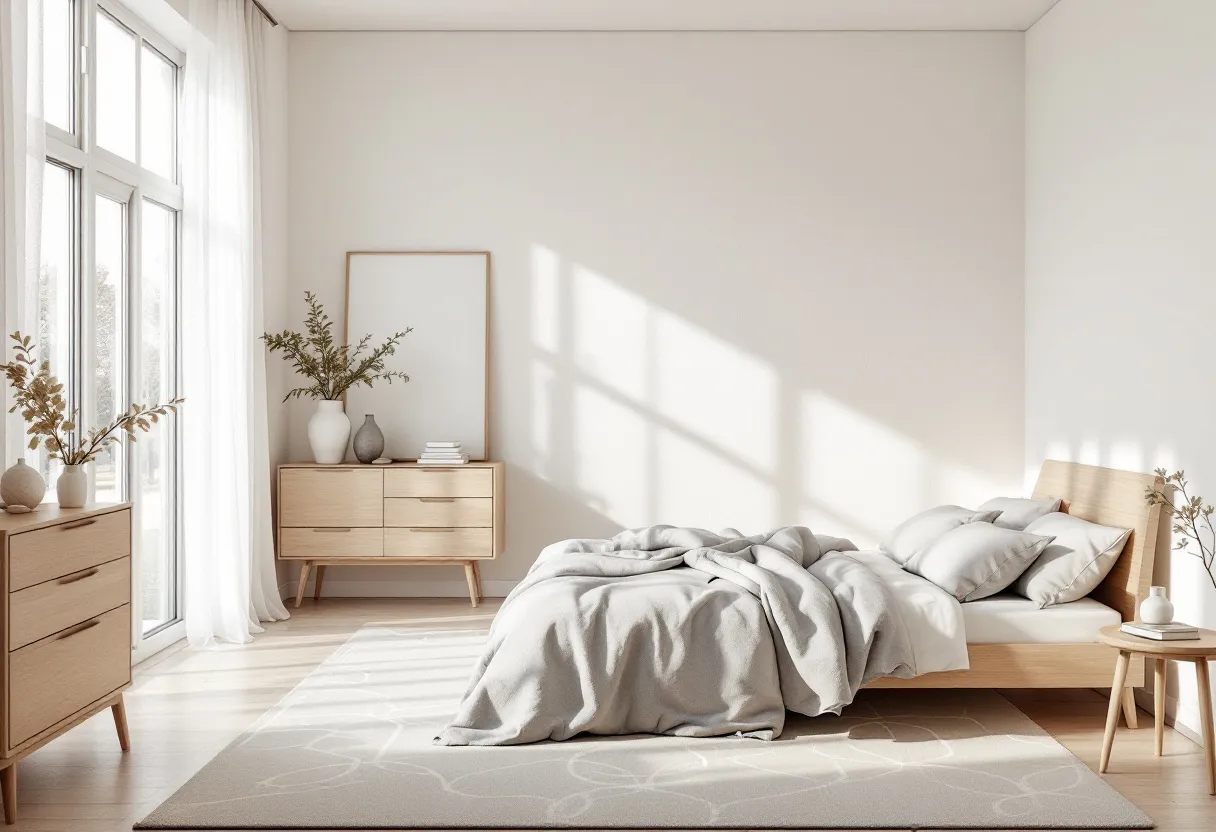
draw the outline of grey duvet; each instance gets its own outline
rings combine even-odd
[[[849,551],[855,548],[846,540],[816,536],[804,527],[787,527],[747,538],[730,529],[718,535],[701,529],[656,526],[623,532],[610,540],[570,540],[548,546],[503,604],[492,625],[488,642],[454,718],[434,741],[442,745],[496,745],[567,739],[581,733],[608,734],[652,733],[685,736],[741,735],[769,740],[782,732],[786,709],[813,716],[839,712],[865,683],[882,675],[912,676],[914,663],[908,633],[886,584]]]

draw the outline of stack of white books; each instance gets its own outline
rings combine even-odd
[[[1157,640],[1193,640],[1199,638],[1198,627],[1176,622],[1165,624],[1150,624],[1137,621],[1122,623],[1121,630],[1129,634],[1140,637]]]
[[[418,459],[419,464],[430,465],[454,465],[467,463],[469,458],[467,454],[463,452],[462,442],[440,441],[438,442],[428,442],[423,452]]]

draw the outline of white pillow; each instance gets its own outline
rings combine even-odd
[[[1032,522],[1025,531],[1033,534],[1054,536],[1054,540],[1019,578],[1014,588],[1015,592],[1036,602],[1040,608],[1075,601],[1085,597],[1097,587],[1113,568],[1130,534],[1130,530],[1096,524],[1067,514],[1052,513]]]
[[[946,505],[924,511],[906,520],[889,533],[880,545],[881,550],[901,565],[905,565],[922,550],[951,529],[974,522],[991,522],[1000,511],[981,512],[953,505]]]
[[[997,497],[988,501],[979,507],[979,511],[990,510],[998,510],[1001,514],[992,521],[994,525],[1009,529],[1024,530],[1033,521],[1050,513],[1059,512],[1062,501],[1060,498],[1039,500],[1020,498]]]
[[[976,522],[956,527],[941,536],[923,550],[905,566],[907,570],[928,579],[962,602],[978,600],[1000,592],[1010,586],[1054,538],[999,527],[985,522]]]

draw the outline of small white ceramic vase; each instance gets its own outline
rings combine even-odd
[[[1167,624],[1173,622],[1174,612],[1174,606],[1168,598],[1165,586],[1152,586],[1148,597],[1141,602],[1139,609],[1139,617],[1142,622],[1148,624]]]
[[[65,465],[57,480],[56,487],[59,506],[63,508],[80,508],[86,505],[88,497],[88,479],[84,464]]]
[[[320,400],[316,411],[310,419],[308,426],[308,435],[315,462],[319,464],[338,464],[344,461],[351,428],[349,419],[343,410],[344,403],[340,400]]]
[[[45,496],[46,484],[36,469],[26,464],[25,458],[19,458],[16,464],[7,470],[0,479],[0,497],[7,506],[21,506],[32,510],[40,504]]]

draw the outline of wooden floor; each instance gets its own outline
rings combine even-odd
[[[126,830],[158,805],[361,626],[380,624],[482,628],[488,625],[499,603],[491,599],[475,610],[460,600],[337,600],[307,601],[289,621],[271,625],[251,645],[206,651],[170,649],[138,667],[127,701],[133,749],[127,756],[120,753],[109,713],[105,712],[21,761],[19,778],[20,822],[10,829],[43,832],[111,832]],[[1158,828],[1170,832],[1210,832],[1216,828],[1216,798],[1207,795],[1199,747],[1167,728],[1164,758],[1153,757],[1152,720],[1142,714],[1139,731],[1119,730],[1107,780],[1156,820]],[[1005,695],[1096,771],[1106,710],[1103,697],[1092,691],[1017,691]]]

